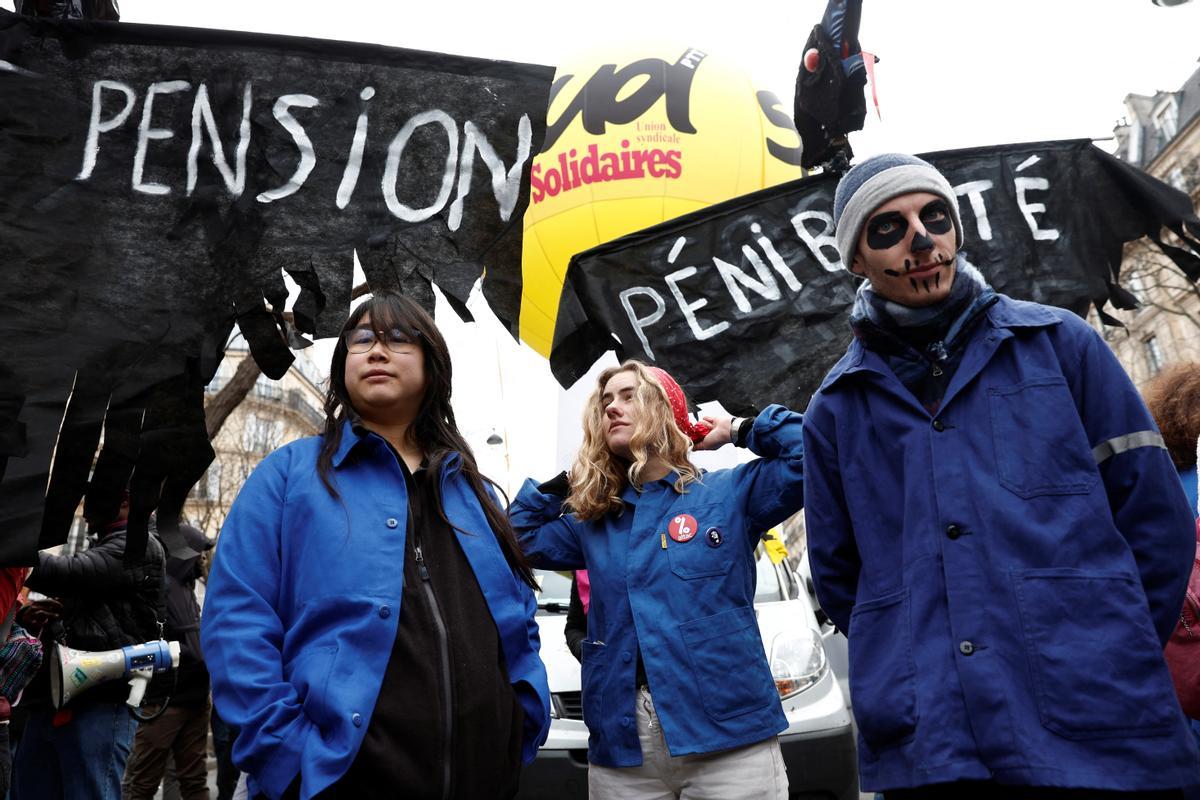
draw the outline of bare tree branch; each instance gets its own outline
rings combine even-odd
[[[251,356],[247,352],[230,381],[205,403],[205,413],[207,433],[210,441],[216,438],[227,418],[251,390],[262,372]]]

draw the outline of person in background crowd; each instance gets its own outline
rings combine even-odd
[[[50,704],[49,665],[54,656],[51,642],[62,641],[68,647],[88,651],[105,651],[159,639],[165,616],[163,548],[155,535],[149,535],[144,553],[130,563],[125,560],[126,524],[129,506],[126,492],[117,510],[107,511],[85,503],[85,519],[99,538],[93,546],[67,557],[40,553],[38,564],[26,582],[30,589],[57,599],[30,603],[17,617],[30,630],[40,630],[46,649],[42,667],[25,691],[21,706],[28,706],[28,714],[13,766],[11,800],[109,800],[120,796],[122,780],[136,725],[125,702],[131,688],[126,682],[114,680],[90,688],[57,711]]]
[[[207,800],[207,738],[209,723],[209,676],[199,642],[200,608],[195,594],[196,584],[202,573],[202,554],[213,545],[198,528],[181,523],[177,534],[163,537],[168,545],[166,565],[166,615],[165,638],[181,643],[181,659],[178,669],[154,677],[143,704],[144,714],[157,716],[138,725],[130,758],[125,771],[122,797],[126,800],[152,800],[164,777],[168,760],[173,759],[175,777],[183,800]]]
[[[0,569],[0,615],[0,645],[4,644],[8,639],[15,623],[15,616],[22,606],[19,597],[21,589],[30,571],[24,567],[10,567]],[[7,796],[11,777],[12,755],[10,747],[10,725],[12,714],[12,704],[16,702],[19,696],[8,697],[0,692],[0,797]]]
[[[589,793],[592,800],[638,800],[642,798],[786,798],[788,782],[777,737],[787,724],[763,648],[752,605],[756,578],[754,551],[762,532],[799,510],[803,502],[801,416],[776,404],[752,419],[707,418],[701,427],[690,422],[683,390],[665,371],[631,361],[603,371],[584,412],[584,442],[570,471],[540,485],[528,479],[509,510],[530,561],[552,569],[587,569],[591,586],[586,639],[581,643],[583,714],[589,729]],[[704,473],[689,460],[688,448],[715,449],[731,442],[762,457],[734,468]]]
[[[238,732],[226,723],[219,715],[218,710],[214,705],[210,712],[210,720],[214,753],[216,764],[217,800],[232,800],[241,773],[233,763],[232,748]]]
[[[1198,504],[1197,450],[1200,437],[1200,363],[1188,362],[1168,366],[1147,386],[1144,393],[1147,404],[1161,432],[1166,446],[1192,508],[1196,511]]]
[[[251,796],[366,798],[509,798],[517,791],[521,763],[531,761],[548,732],[550,699],[545,668],[540,658],[533,579],[508,520],[457,428],[451,402],[451,364],[447,345],[428,314],[408,298],[386,292],[360,304],[347,321],[332,355],[324,435],[296,441],[270,454],[246,481],[223,526],[208,584],[201,633],[216,704],[224,720],[238,728],[233,760],[248,774]]]
[[[1200,755],[1178,705],[1162,652],[1181,608],[1195,546],[1193,520],[1161,436],[1139,396],[1108,346],[1088,324],[1068,311],[997,295],[960,251],[964,238],[956,192],[936,169],[916,157],[892,154],[869,158],[842,176],[834,201],[836,239],[844,267],[864,278],[850,317],[854,340],[811,400],[804,426],[806,525],[813,580],[821,605],[849,639],[851,692],[858,729],[861,784],[888,799],[1171,798],[1199,778]]]

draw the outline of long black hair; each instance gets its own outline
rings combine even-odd
[[[425,451],[430,475],[440,475],[446,459],[456,452],[461,460],[460,469],[480,503],[489,524],[511,569],[531,588],[539,588],[534,575],[520,548],[509,518],[484,485],[491,485],[502,497],[504,493],[495,482],[480,473],[471,449],[459,432],[451,403],[452,369],[448,347],[430,315],[411,299],[393,292],[383,292],[372,296],[353,311],[343,327],[343,333],[356,327],[369,313],[371,327],[382,333],[395,328],[415,332],[424,356],[424,368],[427,385],[416,417],[407,434]],[[358,421],[359,417],[351,402],[345,381],[347,350],[344,336],[339,336],[331,361],[329,383],[324,405],[326,420],[317,462],[319,478],[333,497],[340,497],[332,478],[332,459],[340,444],[345,420]],[[431,482],[436,500],[437,513],[449,527],[457,529],[446,516],[440,494],[440,480]]]

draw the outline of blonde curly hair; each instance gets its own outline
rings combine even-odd
[[[685,494],[687,485],[700,480],[700,471],[687,459],[691,441],[676,425],[666,392],[641,361],[627,360],[619,366],[603,370],[583,412],[584,440],[570,471],[570,488],[566,504],[577,519],[584,521],[597,520],[609,513],[624,508],[620,495],[627,484],[640,489],[642,472],[654,457],[679,474],[674,489]],[[609,450],[606,437],[607,421],[603,399],[605,387],[612,377],[624,371],[634,372],[638,381],[634,397],[638,413],[630,443],[633,462],[627,462]]]

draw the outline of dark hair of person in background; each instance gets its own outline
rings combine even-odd
[[[1200,362],[1185,362],[1168,367],[1143,390],[1145,401],[1163,436],[1165,444],[1176,467],[1181,470],[1197,464],[1197,441],[1200,436]]]
[[[452,370],[449,350],[433,319],[417,303],[400,294],[386,292],[376,294],[355,308],[343,327],[343,332],[353,329],[369,314],[372,326],[380,333],[395,328],[416,332],[423,353],[427,385],[417,417],[409,432],[427,456],[429,474],[438,476],[447,457],[457,452],[461,459],[461,470],[478,498],[508,564],[525,583],[537,590],[537,582],[519,546],[508,516],[484,485],[489,484],[503,496],[501,488],[480,472],[470,447],[459,432],[451,403]],[[324,403],[326,418],[322,444],[317,461],[318,475],[332,496],[340,497],[332,479],[332,460],[341,442],[344,420],[358,420],[345,384],[347,349],[344,336],[339,335],[331,361],[329,384]],[[442,506],[439,481],[432,482],[437,500],[437,514],[453,529]]]

